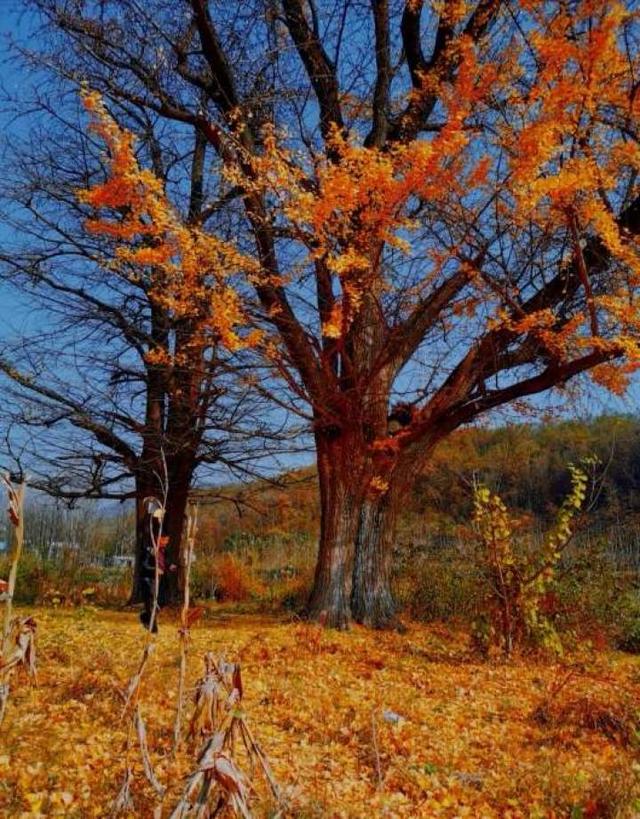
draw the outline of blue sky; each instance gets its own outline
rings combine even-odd
[[[33,21],[29,19],[22,9],[22,4],[17,0],[0,0],[0,77],[3,90],[18,95],[23,87],[32,81],[15,68],[8,56],[8,37],[27,38],[33,26]],[[10,288],[0,283],[0,322],[7,328],[18,331],[28,318],[30,311],[29,305]],[[22,124],[14,121],[11,113],[6,110],[4,105],[0,105],[0,129],[19,135]],[[11,238],[0,220],[0,242]]]

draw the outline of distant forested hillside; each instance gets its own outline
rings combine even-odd
[[[427,468],[416,480],[411,494],[407,496],[399,537],[414,537],[416,531],[446,534],[470,517],[473,479],[478,477],[501,494],[510,508],[531,512],[542,521],[551,514],[568,491],[569,483],[566,465],[593,454],[601,461],[598,469],[599,495],[592,513],[603,525],[640,515],[640,416],[604,416],[587,421],[572,420],[541,424],[515,424],[491,429],[473,428],[461,430],[440,446]],[[205,513],[204,534],[219,547],[231,548],[240,543],[315,539],[318,523],[318,502],[314,472],[310,469],[292,472],[282,477],[284,489],[264,484],[254,484],[242,489],[231,489],[228,494],[243,502],[241,517],[233,504],[224,503],[208,508]]]

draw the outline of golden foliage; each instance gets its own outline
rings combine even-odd
[[[140,167],[136,154],[133,135],[120,127],[110,116],[97,93],[87,93],[84,97],[85,106],[92,116],[92,129],[106,146],[107,180],[77,193],[79,200],[92,208],[96,215],[86,220],[86,228],[93,233],[107,237],[115,242],[114,259],[105,263],[123,271],[133,282],[148,277],[150,295],[155,304],[164,309],[174,320],[187,319],[198,328],[192,343],[198,345],[220,342],[232,350],[256,340],[254,336],[240,333],[246,321],[239,295],[231,284],[231,278],[238,273],[245,275],[256,272],[256,262],[233,245],[187,221],[179,215],[170,202],[161,179],[150,170]],[[153,363],[164,363],[168,353],[163,349],[152,349],[148,355]]]
[[[447,122],[432,140],[418,139],[382,149],[364,146],[356,137],[334,129],[327,141],[326,151],[315,156],[313,169],[306,167],[302,158],[287,148],[285,136],[270,128],[264,134],[265,149],[263,155],[243,157],[244,164],[228,168],[226,172],[230,182],[270,196],[290,226],[292,234],[307,247],[309,261],[320,261],[340,284],[341,294],[323,328],[325,337],[339,338],[345,335],[362,305],[366,293],[380,294],[388,285],[380,271],[380,253],[384,244],[405,253],[411,252],[411,235],[416,225],[406,211],[410,203],[423,198],[434,205],[448,203],[470,189],[484,186],[491,163],[486,156],[472,158],[463,150],[470,142],[468,120],[477,104],[489,93],[497,78],[492,66],[478,66],[470,41],[460,42],[462,56],[458,76],[450,87],[441,89]],[[247,177],[246,163],[251,169],[250,182]]]
[[[471,661],[465,654],[466,637],[441,626],[411,625],[407,635],[356,630],[322,635],[323,646],[299,637],[298,627],[263,618],[237,617],[232,621],[203,622],[192,629],[192,657],[211,651],[242,663],[244,682],[243,708],[294,815],[367,817],[385,814],[401,817],[560,817],[586,806],[604,780],[625,779],[628,816],[639,793],[634,748],[622,742],[612,719],[583,719],[580,703],[588,699],[594,715],[610,712],[620,721],[625,711],[613,703],[612,694],[623,691],[636,700],[640,692],[635,659],[616,654],[566,657],[566,667],[573,669],[572,682],[549,698],[566,672],[554,665],[516,660],[507,666]],[[20,689],[9,703],[0,753],[0,813],[4,816],[104,816],[119,787],[126,727],[120,720],[122,689],[137,655],[141,631],[134,615],[83,608],[75,611],[40,609],[40,687]],[[164,804],[174,806],[192,769],[195,747],[181,747],[174,763],[171,754],[176,691],[176,640],[172,628],[164,627],[157,639],[157,650],[140,703],[147,715],[149,751],[158,778],[169,785]],[[157,798],[138,770],[130,785],[136,816],[151,816]],[[257,776],[254,816],[266,816],[273,805],[267,784]],[[201,671],[195,659],[189,668],[188,685],[192,689]],[[536,715],[542,706],[549,712],[547,723]],[[380,777],[372,733],[374,715]]]

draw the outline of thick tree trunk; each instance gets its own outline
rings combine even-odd
[[[390,491],[382,496],[367,497],[361,507],[358,530],[356,535],[353,580],[351,598],[351,612],[355,621],[372,628],[386,628],[393,625],[397,609],[391,589],[391,573],[392,551],[395,534],[397,512],[396,505],[397,492]]]
[[[392,560],[399,512],[406,494],[410,492],[415,476],[421,472],[437,441],[435,437],[428,443],[405,451],[386,471],[378,464],[376,471],[389,485],[385,493],[369,494],[363,502],[355,542],[354,573],[351,598],[352,615],[355,621],[374,628],[390,628],[396,624],[397,605],[394,600],[391,585]]]
[[[133,584],[130,602],[143,602],[148,606],[150,571],[155,572],[155,557],[149,554],[149,522],[144,503],[145,497],[155,497],[166,506],[160,531],[168,540],[161,563],[163,573],[160,581],[159,600],[161,605],[180,604],[183,595],[185,567],[182,552],[182,539],[189,493],[197,460],[197,453],[202,437],[202,420],[210,403],[200,395],[206,365],[203,360],[204,348],[200,343],[193,344],[194,325],[183,321],[175,331],[175,354],[186,356],[186,365],[176,370],[161,364],[149,364],[147,371],[147,400],[143,449],[140,456],[136,481],[136,545]],[[166,314],[156,305],[152,305],[153,339],[161,349],[169,350],[169,323]]]
[[[345,627],[353,615],[352,604],[356,605],[356,619],[374,625],[387,625],[395,611],[389,585],[390,559],[387,534],[394,529],[394,520],[377,494],[371,492],[371,483],[374,477],[383,475],[395,456],[374,449],[373,442],[385,438],[388,431],[388,407],[391,372],[385,369],[368,382],[366,400],[334,414],[343,422],[316,432],[316,446],[321,505],[321,523],[320,544],[313,590],[308,607],[310,615],[330,626]],[[377,347],[363,330],[362,346],[372,355]],[[361,540],[368,546],[359,549],[358,566],[354,565],[354,556]],[[376,533],[381,543],[374,544]],[[354,579],[358,586],[357,592],[353,588]]]
[[[313,587],[307,607],[307,615],[329,627],[347,628],[350,620],[350,597],[353,567],[353,546],[359,518],[361,498],[361,481],[358,467],[359,453],[355,451],[354,442],[340,434],[333,438],[318,433],[316,438],[321,511],[319,549]]]

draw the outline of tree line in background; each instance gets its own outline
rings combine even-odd
[[[41,561],[42,565],[59,563],[63,565],[108,565],[115,562],[114,558],[121,557],[123,566],[129,563],[133,555],[134,537],[134,514],[125,508],[116,510],[100,508],[96,503],[89,501],[82,504],[77,508],[71,509],[60,503],[54,503],[41,496],[29,500],[25,507],[25,549]],[[9,552],[10,529],[8,521],[0,529],[0,541],[3,545],[0,554]]]
[[[469,522],[473,514],[474,483],[480,480],[500,495],[512,510],[531,515],[544,530],[572,488],[567,464],[577,464],[586,458],[596,458],[598,465],[595,471],[596,497],[589,511],[590,523],[597,521],[604,526],[619,523],[635,523],[640,512],[640,420],[634,416],[602,416],[588,421],[574,420],[513,424],[491,428],[472,428],[458,431],[437,448],[428,466],[417,475],[401,509],[396,548],[428,546],[431,539],[454,534],[459,526]],[[236,489],[239,501],[246,500],[240,519],[232,505],[222,504],[203,510],[203,536],[211,539],[215,549],[234,551],[239,543],[263,544],[297,537],[312,544],[317,533],[319,500],[313,469],[289,472],[281,478],[282,488],[261,484]]]
[[[397,610],[390,586],[398,519],[416,482],[438,489],[430,471],[458,429],[509,403],[525,409],[527,399],[544,391],[582,386],[581,374],[618,393],[638,366],[640,225],[636,17],[629,5],[608,0],[509,4],[496,0],[428,6],[420,0],[373,0],[369,3],[253,0],[239,5],[190,0],[177,15],[175,3],[102,0],[99,6],[28,0],[40,26],[36,46],[17,42],[15,52],[39,79],[33,100],[21,101],[33,126],[8,149],[10,173],[3,186],[4,216],[15,237],[0,254],[5,279],[42,303],[51,323],[2,347],[0,367],[10,387],[3,408],[8,453],[36,465],[42,487],[62,497],[131,498],[136,501],[138,568],[144,546],[144,498],[163,498],[171,598],[179,597],[184,510],[193,481],[210,466],[248,476],[306,435],[315,447],[319,502],[319,547],[307,613],[339,628],[353,618],[371,626],[391,625]]]
[[[633,416],[603,416],[587,421],[570,420],[536,424],[514,424],[493,428],[473,428],[457,432],[439,447],[427,469],[417,476],[401,510],[396,548],[428,547],[431,541],[454,534],[459,526],[469,522],[473,514],[473,483],[480,480],[500,495],[511,510],[532,515],[543,531],[570,490],[570,477],[566,466],[590,458],[597,459],[597,497],[590,510],[587,526],[596,521],[604,527],[618,523],[635,524],[640,517],[640,420]],[[222,499],[219,490],[203,491],[197,560],[207,560],[220,553],[242,553],[245,549],[267,551],[271,548],[286,556],[287,545],[307,550],[310,563],[319,526],[319,495],[313,468],[284,472],[277,482],[258,481],[225,486]],[[102,508],[88,501],[75,511],[33,499],[27,506],[25,539],[27,548],[38,553],[43,560],[61,558],[65,547],[73,546],[74,560],[85,563],[107,561],[115,555],[130,557],[134,555],[133,511]]]

